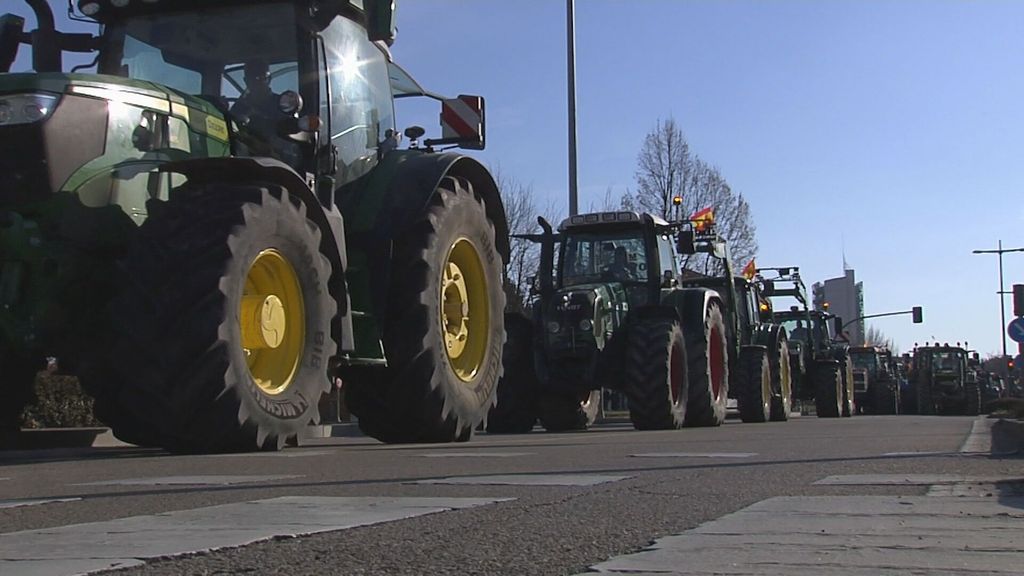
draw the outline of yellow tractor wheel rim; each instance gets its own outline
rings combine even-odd
[[[440,286],[440,317],[446,355],[455,374],[465,382],[471,381],[481,369],[488,345],[490,321],[487,280],[480,256],[474,244],[465,238],[460,238],[450,248],[441,271]]]
[[[300,361],[304,346],[305,324],[304,302],[298,278],[293,267],[281,253],[273,249],[263,250],[256,258],[247,274],[239,312],[242,342],[250,373],[257,385],[267,394],[276,395],[286,391],[291,384]]]

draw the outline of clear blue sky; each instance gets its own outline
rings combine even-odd
[[[842,274],[842,253],[865,287],[865,309],[870,313],[925,306],[925,325],[912,325],[907,316],[871,321],[906,350],[933,337],[950,342],[967,340],[984,354],[999,352],[997,257],[970,254],[973,248],[1024,247],[1024,170],[1024,1],[622,0],[576,0],[580,207],[600,203],[609,186],[615,195],[633,187],[636,158],[643,139],[660,118],[674,117],[699,155],[717,167],[752,206],[761,248],[757,261],[764,266],[799,265],[809,283]],[[487,96],[488,148],[477,156],[507,175],[533,187],[541,199],[567,204],[567,162],[564,0],[400,0],[395,58],[429,89],[448,94],[473,93]],[[1004,255],[1006,284],[1024,283],[1024,253]],[[399,123],[423,123],[430,133],[437,126],[434,113]],[[5,9],[26,13],[21,3],[3,0]]]

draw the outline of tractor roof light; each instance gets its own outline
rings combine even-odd
[[[57,104],[58,96],[50,94],[33,93],[35,94],[17,94],[0,97],[0,126],[27,124],[41,121],[51,115]]]

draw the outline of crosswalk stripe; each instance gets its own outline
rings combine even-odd
[[[0,574],[7,576],[27,576],[39,574],[61,575],[141,565],[145,559],[202,552],[221,548],[241,546],[277,537],[306,535],[392,521],[445,511],[475,507],[510,500],[501,498],[366,497],[314,497],[290,496],[84,524],[0,534]]]

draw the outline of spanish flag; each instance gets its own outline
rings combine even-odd
[[[752,280],[756,274],[756,268],[755,261],[753,258],[744,268],[742,271],[742,276],[748,280]]]
[[[698,231],[702,231],[710,225],[714,223],[714,215],[712,207],[707,207],[693,214],[690,218],[690,220]]]

